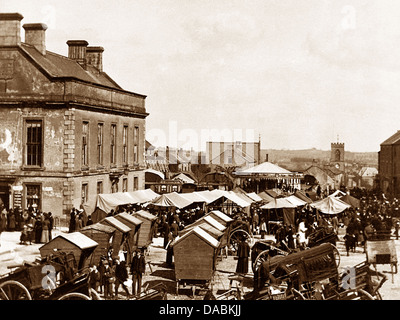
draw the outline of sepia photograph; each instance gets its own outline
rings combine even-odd
[[[390,0],[92,0],[88,1],[2,0],[0,4],[0,300],[71,300],[122,301],[132,307],[153,299],[149,317],[183,316],[188,318],[218,316],[245,317],[262,308],[265,300],[400,300],[400,277],[398,271],[400,212],[400,1]]]

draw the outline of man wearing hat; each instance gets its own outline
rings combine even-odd
[[[136,253],[132,259],[131,267],[130,269],[132,276],[132,295],[136,296],[136,295],[140,296],[141,291],[142,279],[142,275],[145,271],[145,259],[143,254],[140,249],[136,249]]]

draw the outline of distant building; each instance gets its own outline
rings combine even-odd
[[[378,169],[374,167],[363,167],[358,173],[359,180],[358,181],[358,187],[361,187],[369,189],[373,189],[375,186],[375,179],[378,174]]]
[[[217,166],[224,167],[247,167],[254,166],[260,164],[260,142],[243,142],[239,141],[235,142],[212,142],[208,141],[206,144],[206,163],[211,165],[212,169]]]
[[[331,153],[330,162],[331,166],[333,166],[337,169],[343,171],[345,171],[345,156],[344,143],[331,143]]]
[[[378,154],[378,163],[379,181],[379,185],[382,191],[386,193],[390,194],[396,197],[400,197],[400,130],[399,130],[386,140],[380,144],[380,150]]]
[[[45,34],[47,26],[40,23],[22,25],[25,30],[25,43],[20,37],[22,15],[15,13],[1,13],[0,18],[0,142],[0,197],[6,207],[35,207],[45,212],[51,211],[55,217],[69,212],[72,207],[84,207],[90,215],[96,204],[97,194],[121,191],[131,191],[144,188],[145,119],[148,115],[145,106],[146,96],[124,90],[103,71],[102,59],[103,47],[88,47],[88,42],[81,40],[68,40],[68,58],[46,50]]]

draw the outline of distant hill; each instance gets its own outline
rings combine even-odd
[[[268,161],[276,163],[289,162],[308,163],[312,163],[313,161],[320,162],[329,162],[331,154],[331,150],[320,150],[313,148],[314,149],[294,150],[261,149],[260,153],[262,162],[266,161],[268,154]],[[355,152],[345,151],[345,161],[349,163],[356,163],[360,165],[378,167],[378,152]]]

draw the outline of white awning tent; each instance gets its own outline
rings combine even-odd
[[[315,208],[320,212],[326,214],[338,214],[351,207],[352,206],[348,204],[336,197],[331,195],[326,198],[323,199],[310,204],[311,207]]]
[[[307,204],[307,202],[295,196],[296,195],[292,195],[285,198],[287,200],[296,206],[303,206]]]
[[[296,208],[297,206],[286,199],[284,198],[277,198],[260,207],[260,209],[272,209],[291,208]]]
[[[112,210],[115,210],[118,206],[132,204],[141,204],[152,201],[159,195],[150,189],[143,190],[139,190],[131,192],[120,192],[108,194],[98,194],[97,199],[96,207],[107,213],[108,213]]]

